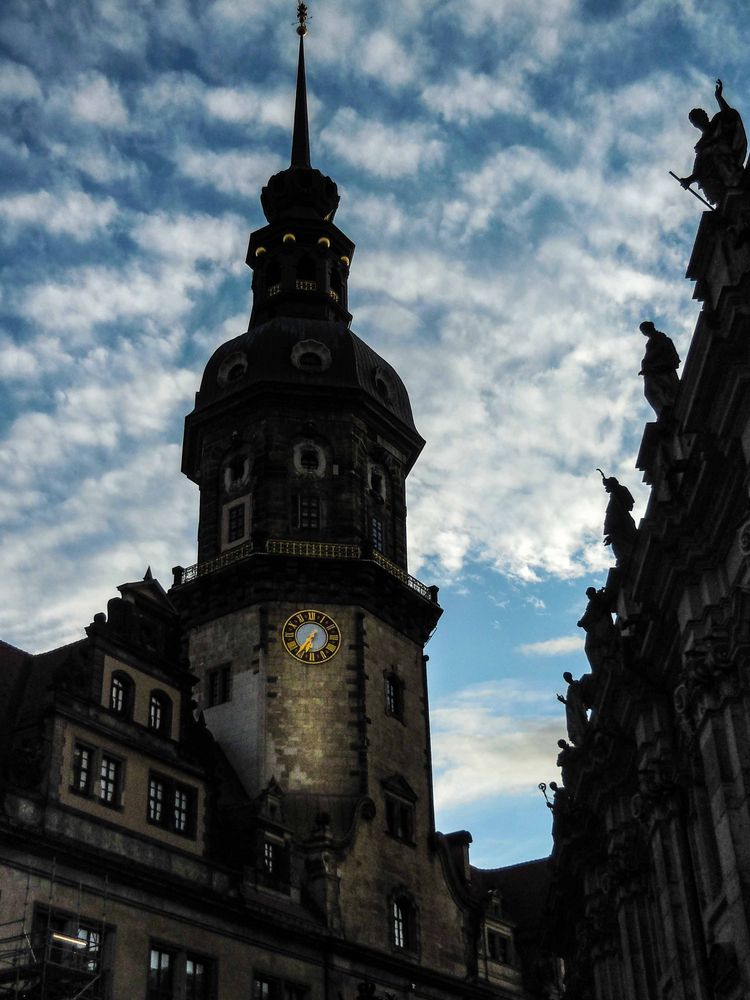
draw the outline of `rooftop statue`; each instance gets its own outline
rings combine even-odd
[[[689,121],[703,133],[695,146],[695,159],[692,174],[687,177],[678,179],[684,188],[688,188],[696,181],[710,203],[717,204],[727,188],[739,186],[742,180],[745,157],[747,152],[747,141],[740,113],[729,106],[724,98],[722,81],[718,79],[716,83],[715,94],[720,110],[710,120],[706,110],[694,107],[689,113]]]
[[[610,601],[605,589],[597,590],[593,587],[589,587],[586,591],[588,602],[583,615],[577,623],[578,627],[583,628],[586,633],[585,652],[591,666],[594,671],[601,666],[608,657],[612,655],[618,633],[612,621]]]
[[[615,477],[605,477],[602,471],[598,469],[602,477],[604,487],[610,498],[605,512],[604,529],[604,546],[611,545],[617,559],[628,554],[634,542],[637,530],[633,517],[630,513],[634,506],[634,499],[627,487],[621,485]]]
[[[652,321],[645,321],[640,324],[640,330],[648,339],[639,374],[644,377],[644,395],[658,416],[674,404],[679,386],[679,380],[676,370],[681,363],[673,342],[665,333],[656,329]]]
[[[587,709],[591,707],[593,696],[593,678],[591,674],[586,674],[579,680],[575,680],[570,672],[567,671],[562,675],[567,684],[566,695],[557,694],[557,699],[566,707],[566,723],[569,740],[576,746],[580,746],[584,739],[588,724]]]

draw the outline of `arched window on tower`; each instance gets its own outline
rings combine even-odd
[[[330,279],[329,296],[337,303],[342,303],[343,297],[343,285],[341,275],[338,267],[334,267],[331,272]]]
[[[303,255],[298,262],[296,272],[296,289],[302,291],[313,291],[317,290],[316,269],[315,261],[308,255]]]
[[[265,277],[265,285],[267,298],[280,294],[281,290],[281,268],[278,261],[272,261],[268,266]]]
[[[297,261],[297,282],[296,287],[298,292],[313,292],[317,290],[318,284],[316,280],[317,276],[317,272],[315,266],[315,261],[306,254]]]

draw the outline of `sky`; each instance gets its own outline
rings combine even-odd
[[[587,585],[603,586],[612,557],[601,541],[605,496],[596,467],[628,484],[641,517],[649,497],[634,464],[644,423],[653,418],[638,375],[644,344],[637,325],[646,318],[671,335],[684,360],[699,307],[684,276],[702,206],[667,173],[690,174],[697,133],[686,118],[694,105],[715,111],[714,82],[720,75],[728,103],[750,114],[745,0],[544,0],[444,0],[430,5],[414,0],[311,0],[307,54],[312,164],[336,179],[342,200],[335,221],[357,244],[349,285],[353,329],[400,371],[427,446],[408,480],[410,572],[439,589],[444,615],[428,651],[438,826],[473,831],[472,862],[490,868],[548,854],[551,819],[536,785],[556,779],[556,740],[564,735],[562,671],[586,672],[580,617]],[[180,472],[181,435],[205,362],[217,345],[247,329],[251,275],[244,262],[249,232],[264,224],[258,193],[270,175],[288,165],[297,49],[294,0],[5,0],[0,15],[0,263],[0,638],[34,653],[77,638],[122,582],[142,578],[147,566],[168,587],[173,565],[195,562],[198,495]]]

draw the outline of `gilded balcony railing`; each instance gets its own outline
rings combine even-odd
[[[349,544],[286,540],[275,540],[267,540],[266,551],[272,554],[278,554],[308,557],[357,559],[361,557],[361,550],[359,546]]]
[[[265,549],[266,553],[274,555],[287,555],[312,558],[350,559],[354,560],[362,558],[361,546],[351,544],[297,540],[271,539],[266,542]],[[173,568],[175,587],[188,583],[198,578],[212,573],[226,566],[244,559],[254,554],[252,544],[247,542],[221,554],[213,559],[184,568],[179,566]],[[427,600],[437,604],[437,588],[426,586],[378,551],[372,551],[370,558],[395,578]]]
[[[435,588],[429,588],[418,580],[407,573],[407,572],[377,551],[373,551],[373,557],[374,561],[384,568],[392,575],[428,600],[436,600],[432,593],[436,594]]]
[[[197,578],[214,572],[230,564],[244,559],[253,552],[252,542],[247,542],[222,553],[218,556],[202,563],[198,563],[186,568],[174,567],[175,584],[182,584],[187,583]]]

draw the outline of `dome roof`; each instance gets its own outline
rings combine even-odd
[[[406,388],[395,370],[343,323],[305,318],[277,317],[221,345],[207,362],[195,406],[196,413],[221,400],[228,400],[234,395],[252,392],[253,387],[270,383],[292,388],[359,389],[374,399],[418,437]]]

